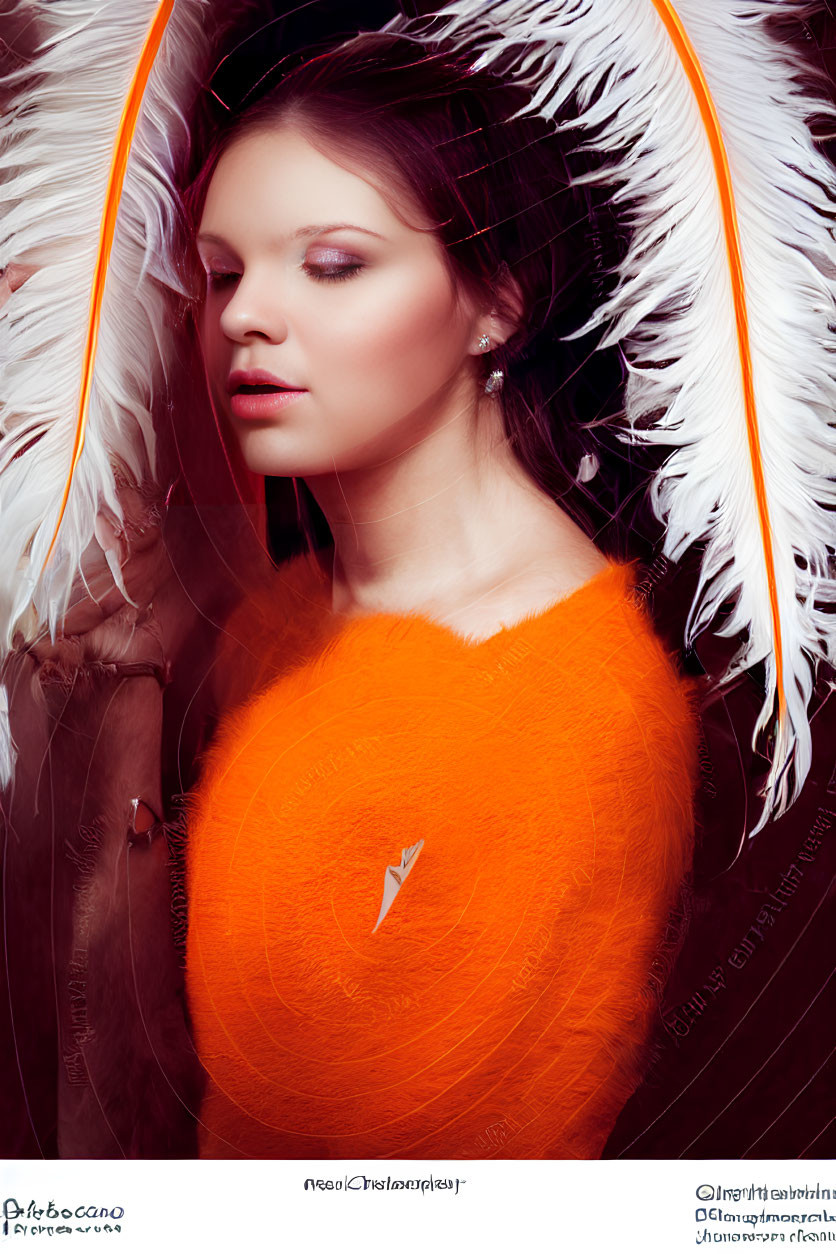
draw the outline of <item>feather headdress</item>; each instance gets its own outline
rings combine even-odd
[[[817,662],[833,662],[836,639],[834,560],[836,509],[836,176],[812,139],[807,119],[833,107],[809,92],[809,74],[794,49],[775,38],[769,20],[812,7],[786,0],[455,0],[444,8],[432,32],[481,52],[477,65],[499,65],[532,91],[531,110],[550,118],[573,100],[590,147],[603,155],[599,178],[611,184],[632,237],[613,292],[583,330],[606,327],[600,346],[622,345],[629,369],[625,408],[629,438],[673,447],[652,485],[653,504],[667,527],[663,553],[676,562],[692,544],[704,545],[698,588],[688,621],[688,642],[711,623],[724,603],[734,606],[720,632],[744,638],[725,678],[763,662],[767,691],[754,736],[769,727],[774,741],[762,815],[755,831],[794,800],[810,767],[811,743],[807,713]]]
[[[812,141],[807,119],[828,107],[809,92],[798,57],[772,35],[769,20],[807,7],[783,0],[452,0],[432,25],[432,37],[455,42],[530,87],[533,109],[550,118],[571,101],[594,149],[632,238],[614,289],[588,326],[605,328],[602,345],[622,344],[629,367],[626,413],[630,437],[672,447],[651,488],[658,513],[668,526],[664,553],[675,561],[694,543],[705,547],[699,585],[687,628],[691,638],[712,622],[725,603],[734,608],[721,630],[744,640],[728,674],[764,663],[767,693],[756,732],[774,729],[772,761],[759,828],[794,800],[810,765],[808,706],[817,662],[834,660],[833,569],[836,462],[832,425],[836,392],[833,172]],[[0,259],[51,248],[57,228],[62,246],[52,269],[63,293],[57,309],[36,274],[7,324],[0,360],[3,431],[0,456],[0,639],[31,621],[56,624],[102,500],[116,510],[112,457],[123,458],[135,474],[151,455],[149,393],[163,320],[158,281],[178,285],[170,248],[172,137],[182,135],[181,87],[200,62],[200,0],[153,3],[80,0],[70,5],[33,3],[53,33],[38,61],[39,82],[0,130],[0,159],[12,205],[0,234]],[[110,262],[104,275],[95,362],[89,351],[90,277],[101,254],[101,216],[90,209],[108,201],[106,168],[133,83],[140,98]],[[79,88],[68,129],[66,83],[70,65]],[[166,26],[156,55],[149,31],[160,21]],[[89,385],[89,403],[81,429],[79,397]]]
[[[0,315],[0,648],[7,650],[16,631],[29,638],[44,625],[56,629],[103,503],[121,517],[114,476],[118,467],[137,482],[154,470],[154,442],[150,416],[151,395],[163,361],[159,340],[164,320],[164,287],[183,290],[169,241],[178,236],[173,179],[189,144],[185,117],[206,52],[201,0],[88,0],[58,4],[36,1],[22,5],[41,30],[41,45],[26,72],[26,89],[0,121],[0,175],[4,205],[0,223],[0,267],[25,261],[33,274]],[[13,94],[15,73],[3,85]]]

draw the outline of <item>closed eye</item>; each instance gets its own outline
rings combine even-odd
[[[239,273],[210,270],[206,272],[208,286],[215,290],[229,286],[241,277]]]
[[[310,277],[318,281],[338,281],[350,278],[364,268],[363,263],[357,262],[336,265],[332,264],[318,265],[306,261],[303,267],[304,272]]]

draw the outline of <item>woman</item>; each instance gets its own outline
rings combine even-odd
[[[630,592],[631,569],[607,561],[567,512],[598,459],[554,400],[554,297],[570,267],[555,230],[573,217],[544,124],[505,121],[525,101],[481,72],[388,38],[350,44],[303,67],[221,134],[190,199],[209,285],[200,320],[206,370],[230,447],[251,472],[297,478],[330,544],[249,581],[213,676],[225,718],[195,796],[188,846],[190,903],[187,988],[198,1050],[209,1077],[200,1135],[202,1154],[273,1156],[596,1156],[641,1073],[652,1009],[648,978],[691,856],[696,731],[685,688]],[[636,338],[658,365],[635,412],[682,363],[660,351],[653,313]],[[639,258],[658,277],[662,244],[648,239],[639,214],[637,241],[622,264],[629,279]],[[684,453],[656,482],[670,513]],[[150,831],[156,806],[138,792],[133,830]],[[635,277],[611,294],[610,307],[630,331],[624,304]],[[118,574],[119,544],[104,529],[99,543]],[[772,804],[787,799],[787,772],[770,777]],[[672,510],[671,549],[682,549],[683,519]],[[171,239],[152,263],[170,276]],[[668,318],[682,316],[667,282]],[[174,432],[185,452],[183,413]]]
[[[548,140],[542,123],[510,123],[519,95],[443,56],[416,57],[414,43],[394,36],[362,36],[305,63],[222,134],[197,185],[198,247],[207,278],[200,323],[208,380],[252,472],[303,478],[327,521],[334,547],[292,559],[235,616],[219,676],[251,696],[218,733],[189,827],[187,990],[197,1049],[209,1076],[199,1135],[202,1155],[280,1157],[597,1157],[640,1072],[653,1007],[647,977],[691,857],[697,734],[684,687],[630,595],[630,568],[612,564],[526,469],[514,416],[528,401],[528,458],[552,472],[546,439],[561,440],[547,407],[537,404],[532,356],[566,250],[550,234],[532,246],[545,214],[524,183],[548,196]],[[512,187],[518,212],[509,231],[501,208]]]

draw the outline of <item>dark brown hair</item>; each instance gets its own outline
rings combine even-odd
[[[486,373],[501,368],[505,379],[501,397],[506,433],[516,456],[534,481],[600,539],[600,529],[619,513],[620,500],[630,489],[626,450],[594,422],[620,392],[620,366],[596,360],[593,372],[582,368],[591,351],[588,343],[570,349],[563,337],[580,326],[603,291],[588,280],[607,269],[601,238],[615,239],[615,231],[601,232],[591,195],[573,186],[571,145],[538,115],[519,115],[529,104],[528,92],[487,71],[473,69],[461,55],[428,48],[400,34],[364,34],[312,55],[284,73],[277,83],[227,121],[215,135],[185,202],[196,227],[211,176],[224,150],[244,134],[289,120],[306,130],[310,138],[356,158],[410,197],[438,236],[456,279],[488,304],[500,308],[510,274],[522,293],[523,311],[518,329],[504,344],[482,358]],[[594,499],[576,476],[584,452],[600,463],[618,463],[618,474],[596,476]],[[603,546],[624,550],[622,534]]]

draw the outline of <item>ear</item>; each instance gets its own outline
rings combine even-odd
[[[495,296],[493,308],[490,315],[492,328],[488,333],[494,346],[503,345],[523,324],[525,312],[525,303],[521,287],[507,264],[503,261],[497,274],[494,286]]]
[[[477,335],[488,337],[492,349],[501,346],[522,326],[525,312],[525,304],[522,291],[519,284],[506,263],[502,263],[495,280],[493,288],[493,303],[484,309],[478,323]]]

